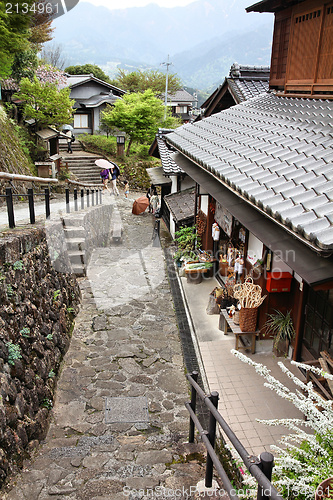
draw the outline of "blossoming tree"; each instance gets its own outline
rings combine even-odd
[[[275,465],[273,479],[273,484],[280,492],[283,498],[290,500],[308,500],[313,499],[317,487],[325,479],[333,475],[333,400],[325,400],[314,390],[312,382],[305,383],[293,374],[282,362],[278,363],[279,367],[295,384],[295,392],[292,391],[270,374],[270,370],[262,364],[256,362],[236,350],[232,350],[232,354],[242,361],[254,367],[257,373],[266,379],[264,385],[274,391],[281,397],[289,401],[304,414],[305,419],[288,419],[258,420],[264,424],[272,426],[282,425],[291,431],[280,440],[281,446],[271,446],[275,456]],[[333,380],[333,376],[321,369],[308,365],[291,361],[295,365],[304,370],[308,370],[329,380]],[[253,484],[248,476],[243,482],[249,485]],[[254,489],[253,493],[256,498],[256,490]]]

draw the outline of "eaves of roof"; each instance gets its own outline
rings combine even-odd
[[[195,188],[189,188],[189,189],[175,193],[170,194],[165,196],[164,200],[170,211],[176,223],[178,223],[194,218],[195,202]]]
[[[276,12],[287,8],[302,2],[306,0],[263,0],[256,3],[246,8],[246,12],[258,12],[262,13],[267,12]]]
[[[263,94],[195,123],[183,125],[167,136],[166,140],[179,151],[198,165],[209,172],[217,179],[240,197],[273,220],[304,243],[320,252],[333,252],[333,120],[333,102],[329,101],[281,97],[271,94]]]
[[[164,173],[167,176],[178,175],[184,172],[179,166],[172,158],[170,155],[170,152],[165,142],[162,138],[157,137],[156,139],[158,147],[159,153],[159,157],[160,157]]]
[[[67,75],[68,82],[68,86],[72,88],[74,88],[90,81],[93,81],[102,85],[107,88],[111,90],[114,90],[122,94],[126,94],[126,91],[116,87],[115,86],[97,78],[91,75]]]
[[[252,233],[286,263],[312,287],[316,288],[333,281],[333,257],[321,258],[319,254],[314,252],[300,241],[289,234],[282,227],[277,225],[253,206],[250,206],[244,199],[240,198],[237,192],[233,192],[228,186],[225,186],[208,171],[196,165],[182,154],[175,153],[174,158],[182,167],[187,174],[206,192],[228,209],[233,216],[245,227],[249,229]]]

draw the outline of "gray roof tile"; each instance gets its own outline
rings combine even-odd
[[[298,203],[303,203],[303,204],[308,201],[313,200],[317,198],[317,195],[315,191],[313,190],[308,190],[299,194],[294,195],[290,195],[290,197],[296,205]]]
[[[311,241],[315,241],[316,237],[316,233],[317,233],[323,230],[327,230],[330,226],[328,219],[324,218],[318,218],[314,220],[314,221],[304,225],[303,228],[303,232],[305,237]]]
[[[328,200],[326,196],[325,195],[321,195],[319,196],[315,196],[314,198],[306,200],[302,200],[301,204],[308,210],[316,210],[323,206],[324,205],[328,205]]]
[[[326,234],[323,244],[327,245],[329,232],[331,236],[331,247],[333,251],[333,223],[324,217],[326,207],[330,211],[333,195],[333,130],[332,126],[333,106],[332,101],[282,97],[267,93],[248,100],[196,123],[180,127],[167,136],[167,141],[217,176],[224,182],[228,180],[253,203],[270,212],[273,216],[289,225],[296,232],[306,231],[309,238],[313,239],[318,234],[318,244],[320,247],[320,234]]]
[[[325,202],[325,203],[317,208],[314,209],[315,214],[319,217],[324,217],[333,214],[333,202],[328,202],[330,203]]]

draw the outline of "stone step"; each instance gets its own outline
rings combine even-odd
[[[69,250],[68,253],[69,258],[72,265],[82,264],[82,266],[84,266],[85,260],[85,253],[84,251],[74,250]]]
[[[83,264],[78,264],[75,263],[71,264],[71,265],[73,273],[77,276],[86,276],[86,270]]]
[[[76,238],[85,238],[85,230],[83,227],[79,226],[72,226],[70,227],[64,227],[64,232],[66,239],[69,238],[69,239]]]
[[[86,243],[85,239],[81,238],[66,238],[66,242],[68,251],[74,250],[83,251],[84,251],[86,247]]]
[[[64,228],[70,228],[73,226],[83,228],[82,224],[84,216],[80,214],[74,215],[76,216],[65,215],[62,217],[62,221]]]
[[[68,165],[68,168],[75,173],[81,173],[79,172],[86,173],[100,175],[100,170],[93,166],[91,166],[84,164],[80,164],[82,165]]]

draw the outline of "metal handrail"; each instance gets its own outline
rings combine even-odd
[[[214,391],[210,396],[206,395],[197,382],[198,373],[194,372],[186,376],[192,387],[191,401],[185,404],[190,414],[190,434],[189,441],[194,442],[194,426],[198,429],[200,435],[207,449],[210,459],[214,464],[219,475],[230,498],[236,499],[235,491],[230,482],[214,450],[215,440],[215,430],[204,431],[195,414],[196,400],[196,395],[198,394],[210,411],[210,426],[214,427],[218,423],[240,456],[244,464],[252,476],[257,480],[258,486],[258,499],[284,500],[271,483],[269,479],[273,465],[273,454],[265,452],[261,456],[261,461],[257,457],[251,456],[234,433],[217,409],[218,393]],[[212,486],[212,468],[207,459],[206,482],[206,487]],[[207,434],[213,434],[213,441],[207,437]],[[220,465],[215,465],[217,460]],[[269,492],[269,497],[266,493]],[[207,439],[209,444],[207,445]]]

